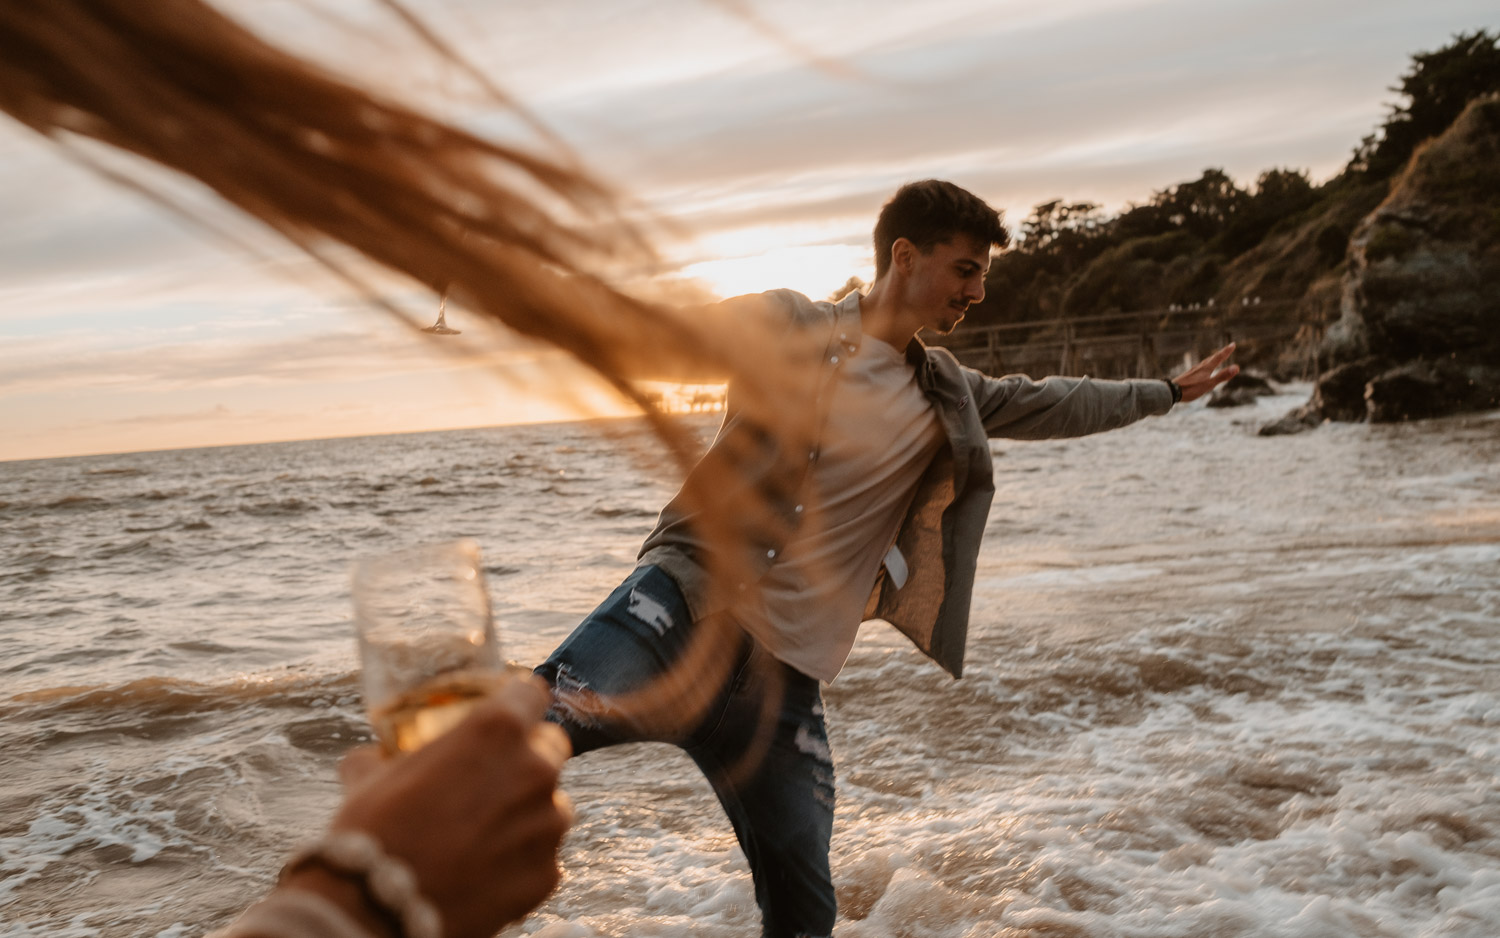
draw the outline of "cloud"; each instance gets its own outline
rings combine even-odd
[[[464,323],[461,314],[452,321],[463,324],[468,336],[438,339],[412,332],[388,321],[379,327],[363,328],[346,315],[342,329],[303,330],[271,340],[237,340],[230,335],[190,342],[148,341],[125,348],[100,338],[91,339],[51,335],[8,342],[0,359],[0,395],[51,394],[88,389],[128,388],[147,391],[170,391],[346,381],[380,375],[390,376],[484,367],[500,372],[542,359],[562,357],[562,353],[515,336],[491,331],[482,324]]]
[[[267,256],[287,256],[287,249],[254,224],[221,204],[200,185],[134,157],[84,142],[73,148],[54,144],[12,126],[14,134],[0,126],[0,164],[5,167],[7,184],[0,185],[0,287],[7,291],[116,274],[134,277],[158,275],[168,271],[187,272],[199,266],[221,265],[227,256],[254,263],[258,255],[245,251],[247,245]],[[69,156],[74,152],[87,154],[104,166],[136,181],[187,212],[189,217],[177,216],[145,195],[116,184]]]
[[[212,424],[219,428],[231,420],[262,422],[275,416],[272,412],[263,411],[238,414],[222,403],[199,410],[144,414],[84,422],[79,429],[91,429],[97,427],[107,426],[120,430],[129,430],[135,428],[178,427],[189,428],[196,424]]]
[[[654,91],[646,101],[629,92],[593,98],[566,116],[568,127],[607,129],[591,138],[631,187],[668,211],[694,212],[692,198],[761,181],[844,176],[851,194],[892,178],[947,174],[970,167],[983,153],[990,178],[1003,178],[1007,166],[1043,167],[1050,158],[1061,163],[1060,179],[1088,153],[1112,170],[1110,202],[1139,199],[1206,166],[1228,164],[1241,175],[1288,163],[1330,173],[1381,116],[1384,89],[1403,66],[1422,32],[1440,43],[1474,5],[1455,3],[1452,17],[1388,0],[1361,4],[1193,3],[1179,1],[1097,8],[1016,28],[999,15],[963,31],[931,32],[859,53],[858,63],[877,82],[839,81],[784,58],[775,68],[732,70]],[[795,210],[793,201],[767,199]]]

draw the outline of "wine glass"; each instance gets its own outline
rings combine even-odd
[[[387,753],[417,749],[459,722],[478,699],[495,690],[505,677],[477,542],[465,539],[415,546],[357,560],[352,567],[352,590],[366,704],[376,734]]]

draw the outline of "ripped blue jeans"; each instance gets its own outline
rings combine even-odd
[[[695,628],[677,584],[658,567],[639,566],[535,671],[553,687],[554,704],[547,717],[568,732],[576,754],[624,742],[670,742],[682,748],[705,774],[729,818],[748,861],[763,922],[762,938],[811,938],[831,935],[837,909],[828,860],[834,805],[834,780],[818,681],[778,661],[744,632],[735,632],[737,647],[723,650],[735,657],[704,715],[687,725],[649,729],[610,711],[609,698],[647,686],[678,660]]]

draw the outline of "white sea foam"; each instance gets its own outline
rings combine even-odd
[[[155,857],[170,843],[187,843],[174,826],[175,812],[161,805],[161,799],[149,797],[122,802],[119,793],[91,786],[80,791],[70,790],[63,796],[44,800],[35,810],[23,835],[0,838],[0,905],[20,887],[41,875],[51,865],[62,862],[75,850],[124,847],[124,862],[139,864]]]

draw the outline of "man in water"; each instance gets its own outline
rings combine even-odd
[[[1119,427],[1205,394],[1237,373],[1227,347],[1173,380],[1096,381],[1086,378],[991,377],[959,365],[950,352],[920,343],[918,331],[950,332],[983,294],[992,249],[1009,240],[996,210],[952,183],[930,180],[903,186],[882,209],[874,231],[877,276],[868,293],[820,303],[786,290],[726,302],[720,310],[774,321],[822,353],[786,380],[809,380],[813,441],[805,453],[764,456],[783,438],[731,402],[718,435],[694,475],[735,467],[734,485],[748,485],[773,523],[755,524],[735,568],[745,579],[725,588],[703,518],[700,486],[691,475],[643,545],[637,568],[536,671],[554,687],[552,718],[566,730],[577,753],[621,742],[655,740],[680,745],[705,773],[729,817],[751,868],[766,938],[830,935],[837,914],[828,858],[834,807],[834,776],[818,683],[837,677],[864,619],[887,619],[955,677],[960,677],[977,556],[994,490],[988,437],[1039,439],[1073,437]],[[697,688],[707,705],[679,725],[641,720],[610,704],[663,680],[684,657],[696,632],[711,623],[728,628],[730,664]]]

